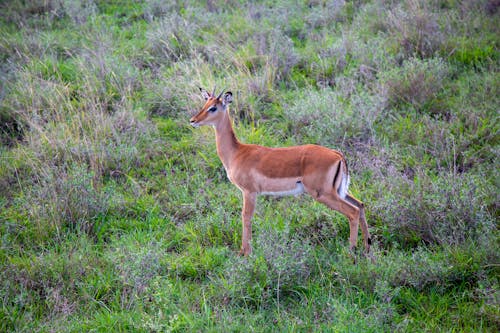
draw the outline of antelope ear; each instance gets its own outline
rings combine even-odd
[[[224,106],[225,106],[230,103],[232,102],[232,93],[229,91],[225,93],[222,100]]]
[[[203,98],[206,100],[208,100],[211,96],[209,92],[204,89],[200,87],[199,88]]]

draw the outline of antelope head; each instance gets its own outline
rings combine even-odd
[[[190,123],[193,127],[197,127],[205,125],[210,125],[214,126],[223,118],[226,113],[227,108],[228,104],[232,102],[232,93],[228,91],[229,92],[224,93],[224,89],[218,96],[215,96],[215,87],[211,94],[203,88],[199,88],[201,92],[202,96],[206,101],[204,105],[200,111],[194,116],[190,119]]]

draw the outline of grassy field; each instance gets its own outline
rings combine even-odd
[[[0,2],[0,332],[37,332],[275,332],[498,332],[500,328],[499,250],[500,154],[500,12],[498,0],[425,0],[242,1],[13,0]],[[253,225],[253,255],[239,258],[241,193],[229,181],[217,155],[212,128],[191,129],[188,119],[204,104],[197,87],[212,89],[214,85],[233,91],[232,115],[240,141],[275,146],[315,143],[344,151],[350,165],[352,193],[366,203],[376,264],[360,255],[354,265],[348,249],[349,226],[346,218],[305,196],[280,198],[260,197]]]

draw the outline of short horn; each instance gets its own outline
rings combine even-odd
[[[214,85],[214,87],[213,91],[211,95],[211,97],[214,97],[216,90],[216,85]]]
[[[220,99],[223,94],[225,90],[225,87],[218,96],[217,99]]]

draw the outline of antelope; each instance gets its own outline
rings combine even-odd
[[[366,221],[364,204],[348,192],[349,180],[348,165],[342,153],[322,146],[312,144],[279,148],[273,148],[252,144],[245,144],[240,142],[235,135],[229,113],[229,105],[232,101],[232,93],[223,91],[215,97],[215,87],[211,94],[203,88],[199,88],[205,103],[199,112],[189,120],[193,127],[208,125],[215,127],[217,153],[227,173],[229,179],[242,193],[243,198],[242,219],[242,239],[240,255],[248,256],[252,251],[251,243],[252,233],[251,220],[254,214],[257,195],[297,195],[306,192],[316,200],[348,217],[350,230],[349,249],[352,253],[357,243],[359,222],[360,222],[364,241],[365,253],[369,254],[371,241],[368,225]]]

